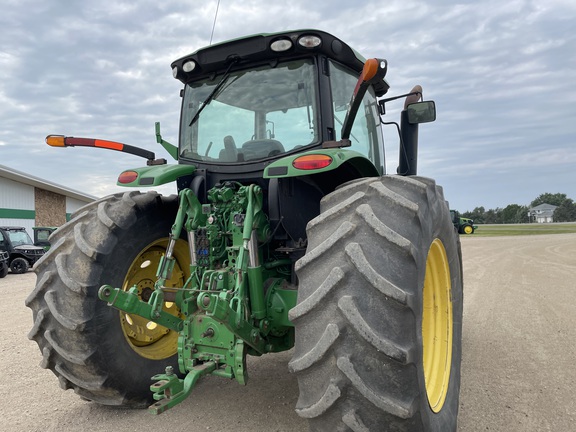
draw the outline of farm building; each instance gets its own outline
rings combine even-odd
[[[540,223],[549,223],[553,222],[553,218],[554,210],[558,207],[550,204],[543,203],[529,210],[530,221]]]
[[[31,175],[0,165],[0,226],[24,226],[31,237],[33,233],[32,226],[53,226],[57,227],[65,223],[73,212],[86,204],[96,200],[96,197],[76,191],[67,187],[55,184]]]

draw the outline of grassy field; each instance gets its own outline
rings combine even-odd
[[[549,223],[547,224],[534,223],[530,224],[495,224],[477,225],[478,227],[474,234],[469,237],[480,236],[503,236],[526,235],[555,234],[576,233],[576,223]]]

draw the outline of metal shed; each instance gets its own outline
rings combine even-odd
[[[59,226],[65,223],[73,212],[86,204],[96,200],[94,196],[80,192],[16,170],[0,164],[0,225],[23,226],[32,235],[32,226]]]

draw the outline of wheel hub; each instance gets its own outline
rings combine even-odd
[[[438,413],[442,409],[448,390],[452,356],[453,321],[451,293],[451,282],[449,265],[445,247],[439,239],[435,239],[430,248],[428,253],[423,293],[423,314],[422,325],[423,359],[425,384],[429,405],[433,412]]]
[[[120,312],[120,319],[123,332],[131,348],[143,357],[158,360],[173,356],[177,351],[177,333],[144,318],[136,315]],[[160,239],[144,248],[132,263],[125,278],[123,289],[127,292],[132,286],[137,285],[140,298],[144,301],[148,301],[153,291],[157,268],[168,241],[167,239]],[[166,282],[166,286],[183,286],[185,279],[183,269],[180,265],[179,258],[187,257],[187,248],[185,242],[179,240],[176,244],[174,254],[177,259],[174,269],[172,279]],[[177,316],[181,313],[175,303],[166,301],[163,306],[163,310]]]

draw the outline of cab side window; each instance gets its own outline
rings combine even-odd
[[[380,120],[376,97],[372,88],[370,88],[365,95],[351,131],[350,140],[352,144],[349,148],[363,154],[373,162],[377,168],[383,164],[382,159],[383,140],[380,125]],[[330,77],[333,105],[334,124],[335,132],[335,139],[340,141],[342,127],[351,97],[354,91],[358,78],[352,72],[340,65],[331,61],[330,73]]]

